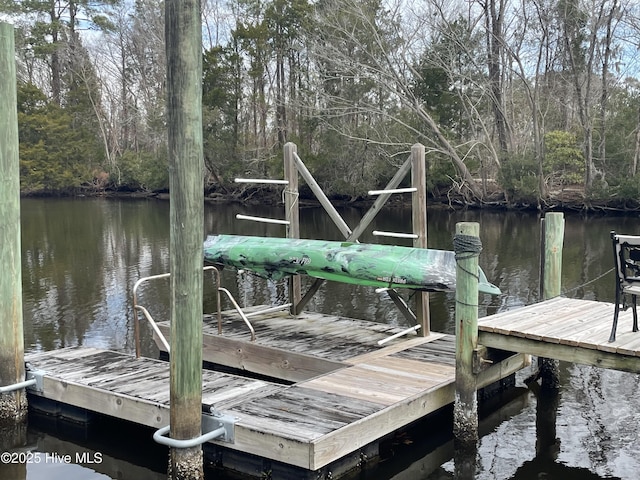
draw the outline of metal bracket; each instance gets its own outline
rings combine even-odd
[[[26,375],[26,380],[33,380],[36,382],[31,384],[28,388],[29,390],[34,391],[39,393],[43,393],[44,389],[44,378],[45,372],[42,370],[27,370]]]
[[[170,425],[159,429],[153,435],[153,439],[158,443],[174,448],[189,448],[197,446],[211,440],[219,440],[234,444],[235,436],[235,424],[238,418],[215,411],[213,414],[203,414],[201,427],[203,434],[195,438],[182,440],[170,438],[165,436],[170,430]]]
[[[26,388],[40,392],[44,391],[43,390],[43,379],[44,371],[31,371],[27,370],[24,381],[14,384],[0,387],[0,394],[5,393],[9,393],[18,390]]]
[[[235,423],[237,422],[237,418],[230,415],[219,412],[212,407],[211,410],[211,415],[203,414],[202,418],[203,426],[203,431],[211,431],[220,428],[224,428],[225,432],[220,440],[230,443],[235,443]]]
[[[473,354],[473,373],[478,374],[484,370],[485,370],[495,362],[485,357],[489,357],[487,347],[482,345],[478,345],[476,349],[474,349]]]

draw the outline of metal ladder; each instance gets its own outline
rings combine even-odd
[[[249,320],[249,317],[281,310],[291,307],[291,303],[276,306],[249,313],[245,313],[233,296],[229,290],[221,286],[221,278],[219,270],[214,266],[204,266],[202,272],[211,271],[213,276],[214,282],[217,286],[216,291],[218,334],[222,334],[221,293],[225,294],[250,331],[252,343],[256,340],[255,330]],[[168,353],[170,353],[170,344],[164,336],[149,311],[143,306],[138,304],[138,288],[144,283],[151,280],[161,279],[170,277],[171,273],[165,273],[141,278],[134,284],[133,293],[134,331],[135,337],[136,357],[140,358],[140,332],[138,311],[140,311],[151,327]]]

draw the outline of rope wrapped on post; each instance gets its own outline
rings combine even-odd
[[[482,250],[482,244],[479,237],[470,235],[456,234],[453,238],[453,244],[456,261],[459,266],[459,261],[479,256],[479,255]],[[471,272],[462,267],[461,267],[463,271],[479,279],[479,272]]]
[[[460,263],[460,261],[478,257],[482,249],[482,244],[479,237],[470,235],[456,234],[453,238],[453,243],[456,263],[460,270],[479,280],[480,278],[479,271],[474,272],[470,271]],[[470,304],[462,301],[456,298],[456,302],[463,305],[471,307],[478,307],[478,303]]]

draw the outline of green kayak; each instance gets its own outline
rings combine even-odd
[[[247,270],[265,278],[277,280],[288,275],[305,274],[312,277],[346,283],[376,287],[403,288],[430,291],[454,291],[456,284],[456,263],[453,251],[449,251],[377,244],[369,244],[316,240],[226,235],[215,235],[207,238],[204,244],[204,258],[208,262]],[[500,295],[499,288],[489,283],[483,271],[479,268],[479,292]]]

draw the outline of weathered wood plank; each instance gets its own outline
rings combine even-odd
[[[514,327],[512,334],[530,339],[541,340],[554,343],[562,343],[562,339],[569,335],[583,330],[588,327],[587,325],[593,326],[594,319],[590,315],[597,315],[597,309],[602,307],[592,307],[588,312],[585,305],[573,311],[565,308],[554,316],[550,315],[545,315],[530,323],[517,329]],[[599,316],[595,321],[597,325],[603,324]],[[559,330],[560,335],[556,334]]]
[[[517,308],[478,319],[479,329],[485,331],[495,331],[495,329],[505,326],[517,325],[523,319],[527,317],[548,313],[552,313],[561,308],[564,301],[564,297],[558,297],[539,303]]]
[[[377,349],[357,364],[292,386],[287,386],[215,372],[202,371],[202,401],[236,417],[235,443],[212,442],[230,448],[309,469],[317,469],[453,401],[453,368],[439,358],[452,354],[453,336],[437,336],[431,341],[427,338],[404,340],[410,348],[403,350],[399,344]],[[84,408],[95,410],[156,428],[168,425],[169,378],[168,363],[145,358],[137,359],[118,352],[78,348],[32,354],[29,359],[33,367],[51,371],[45,383],[45,394],[52,399]],[[495,366],[493,375],[483,373],[485,380],[509,372],[514,363],[503,368]],[[434,363],[427,359],[434,356],[440,360]],[[142,376],[137,380],[133,372],[137,372]],[[388,356],[373,355],[384,351]],[[428,347],[432,350],[410,351]],[[110,392],[97,387],[109,387]]]
[[[451,335],[447,335],[430,342],[426,343],[397,352],[393,356],[401,358],[406,358],[418,360],[426,362],[454,366],[455,364],[455,337]]]
[[[548,324],[543,336],[543,341],[551,341],[557,343],[572,344],[577,345],[578,341],[583,338],[588,339],[590,335],[604,325],[610,325],[609,320],[604,320],[602,314],[604,309],[599,307],[586,314],[582,313],[573,319],[559,319],[552,324]]]
[[[617,348],[616,352],[627,355],[632,355],[640,357],[640,332],[635,332],[629,331],[622,333],[618,332],[615,344]],[[607,331],[607,334],[610,330],[610,327]]]
[[[287,431],[292,438],[311,440],[355,421],[366,417],[380,410],[382,405],[371,400],[361,400],[355,401],[351,398],[330,392],[309,389],[305,385],[285,388],[270,395],[236,406],[229,412],[239,416],[245,424],[260,422],[269,419],[269,432],[280,432]]]
[[[596,317],[587,323],[579,325],[570,325],[568,329],[561,333],[562,337],[559,343],[567,345],[576,346],[582,348],[599,349],[601,345],[608,345],[608,339],[611,328],[611,318],[605,320],[600,317]]]
[[[310,458],[312,454],[312,445],[306,438],[300,439],[295,438],[295,430],[288,437],[283,437],[282,430],[272,433],[274,431],[272,423],[269,419],[262,419],[258,417],[253,417],[249,419],[241,419],[236,423],[235,436],[235,445],[234,449],[299,467],[311,469]]]
[[[505,378],[514,373],[530,365],[531,363],[531,357],[529,354],[520,353],[511,356],[498,363],[492,365],[478,374],[478,378],[477,385],[479,389],[490,385],[495,382]]]
[[[513,314],[506,312],[487,317],[480,320],[479,330],[482,331],[539,341],[548,344],[558,344],[611,353],[620,353],[624,355],[640,355],[640,347],[634,340],[627,337],[624,344],[619,340],[613,343],[608,342],[613,312],[613,305],[604,302],[558,297],[553,299],[515,310]],[[621,321],[631,323],[631,311],[621,313]],[[543,350],[548,347],[539,346],[537,350]],[[520,312],[520,319],[515,313]]]
[[[353,365],[370,361],[376,358],[384,357],[401,351],[411,349],[417,346],[443,338],[446,335],[432,332],[429,336],[425,337],[412,338],[408,339],[403,342],[392,345],[364,354],[348,359],[345,363]]]
[[[454,385],[452,381],[422,392],[404,400],[401,405],[396,405],[379,411],[369,416],[319,438],[312,442],[313,448],[311,459],[311,469],[318,469],[328,464],[336,458],[340,458],[366,445],[373,436],[379,438],[394,431],[403,426],[453,402],[454,396]]]
[[[618,354],[604,349],[609,348],[615,349],[615,347],[607,347],[603,345],[598,349],[577,348],[567,345],[547,343],[519,337],[507,336],[490,332],[480,331],[479,336],[479,343],[486,346],[503,350],[528,353],[546,358],[551,358],[574,363],[579,363],[614,369],[636,373],[640,373],[640,357]]]
[[[223,335],[212,335],[204,334],[203,339],[203,359],[209,362],[292,382],[296,382],[304,380],[344,367],[343,363],[320,358],[304,353],[278,347],[263,345],[263,336],[258,337],[257,342],[251,342],[249,338],[243,339],[229,338]],[[168,329],[165,324],[159,327],[164,335],[168,334]]]
[[[203,327],[203,359],[210,362],[294,382],[303,381],[343,367],[345,362],[356,363],[370,357],[380,356],[382,351],[401,350],[415,344],[406,342],[417,341],[418,337],[414,334],[391,341],[382,348],[376,342],[401,331],[401,328],[385,324],[311,312],[303,312],[295,319],[286,312],[273,312],[249,318],[256,332],[256,341],[251,343],[247,327],[235,312],[227,311],[222,314],[222,336],[218,335],[217,320],[214,316],[205,316]],[[158,325],[165,336],[169,336],[168,322],[162,322]],[[251,312],[267,307],[261,306],[245,310]],[[439,339],[443,334],[434,334],[429,340]]]
[[[353,398],[364,400],[368,399],[377,401],[385,405],[392,405],[436,385],[453,380],[454,372],[451,368],[446,371],[440,366],[430,370],[428,364],[405,359],[379,358],[367,363],[361,363],[303,383],[304,387],[322,391],[327,391]]]

